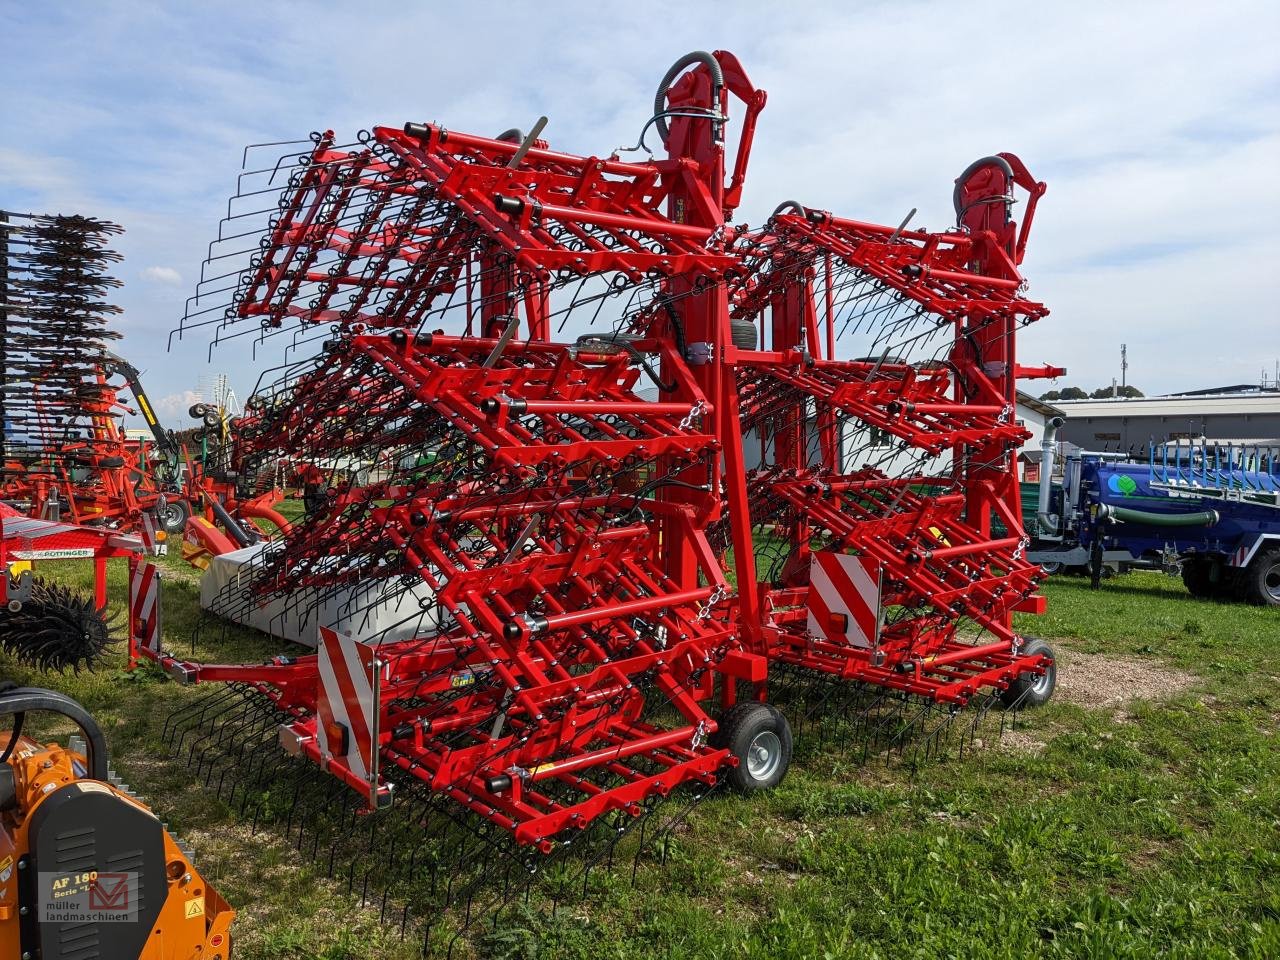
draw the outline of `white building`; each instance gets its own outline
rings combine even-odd
[[[1149,398],[1115,398],[1063,401],[1054,401],[1068,419],[1058,436],[1087,450],[1145,453],[1149,444],[1182,440],[1253,444],[1267,446],[1280,445],[1280,391],[1241,387]]]

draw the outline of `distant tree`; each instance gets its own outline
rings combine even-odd
[[[1113,387],[1109,386],[1099,388],[1088,396],[1093,399],[1103,399],[1115,397],[1126,398],[1140,398],[1146,396],[1137,388],[1130,385]]]
[[[1060,391],[1056,390],[1051,390],[1039,396],[1039,400],[1052,401],[1061,399]]]
[[[1072,386],[1062,389],[1059,393],[1057,399],[1064,400],[1081,400],[1089,398],[1089,394],[1081,388]]]

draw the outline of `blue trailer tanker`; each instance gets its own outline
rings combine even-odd
[[[1025,517],[1032,541],[1028,556],[1051,572],[1066,567],[1085,568],[1096,586],[1106,570],[1136,565],[1155,566],[1180,575],[1192,595],[1242,600],[1259,605],[1280,606],[1280,457],[1275,450],[1256,446],[1168,444],[1150,447],[1145,463],[1116,455],[1081,452],[1063,458],[1061,481],[1052,481],[1055,423],[1047,429],[1041,482],[1035,517]]]

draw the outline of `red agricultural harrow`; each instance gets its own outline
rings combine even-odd
[[[376,128],[343,146],[328,132],[278,162],[247,172],[180,332],[213,326],[216,340],[256,335],[297,355],[255,391],[253,422],[236,439],[245,462],[297,456],[346,480],[220,598],[223,613],[280,598],[316,612],[317,653],[252,665],[205,665],[162,654],[164,668],[185,682],[230,682],[172,719],[172,740],[209,779],[257,782],[240,801],[293,827],[318,814],[313,842],[351,843],[357,805],[393,807],[361,822],[382,852],[348,875],[367,892],[372,877],[407,876],[404,910],[463,901],[465,924],[481,884],[511,895],[569,841],[592,842],[610,860],[625,828],[682,785],[698,796],[723,779],[749,791],[778,783],[790,758],[791,730],[768,696],[781,689],[804,714],[830,708],[834,689],[898,742],[915,716],[950,718],[961,704],[1042,700],[1052,688],[1052,654],[1012,630],[1011,612],[1041,609],[1037,569],[1027,562],[1012,458],[1025,433],[1014,418],[1015,331],[1048,311],[1023,297],[1019,267],[1040,185],[1008,154],[979,161],[956,182],[957,228],[939,233],[859,223],[788,202],[760,230],[732,225],[764,99],[730,53],[687,55],[661,81],[652,121],[669,155],[636,162],[555,152],[533,131],[485,138],[426,123]],[[390,640],[359,628],[362,610],[400,609],[413,638]],[[259,746],[277,736],[306,763],[282,782]],[[730,170],[724,145],[731,94],[747,108]],[[353,787],[340,805],[316,798],[326,777]],[[1010,219],[1015,185],[1032,195],[1020,228]],[[335,596],[352,637],[319,612]],[[798,689],[802,677],[824,689],[817,703]],[[272,182],[293,161],[286,185]]]

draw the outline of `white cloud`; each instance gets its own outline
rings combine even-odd
[[[1280,284],[1273,224],[1280,212],[1280,63],[1274,55],[1280,4],[1227,0],[1211,5],[1089,2],[1016,8],[1004,3],[740,3],[727,21],[720,6],[657,1],[643,8],[547,1],[525,5],[524,40],[478,70],[475,64],[499,5],[405,5],[352,27],[342,16],[300,16],[290,4],[235,8],[214,23],[199,11],[123,2],[67,12],[49,4],[17,23],[6,64],[33,95],[15,100],[0,133],[0,179],[17,187],[6,203],[19,209],[81,210],[120,221],[129,231],[118,243],[129,264],[173,264],[185,283],[141,273],[155,285],[121,290],[123,354],[154,371],[155,391],[179,390],[209,368],[206,347],[216,322],[163,353],[235,186],[243,144],[292,138],[329,127],[346,139],[363,127],[427,119],[466,131],[493,132],[547,115],[554,148],[599,156],[636,137],[665,67],[688,49],[731,49],[770,101],[761,118],[739,220],[758,224],[786,197],[854,217],[896,224],[910,207],[920,208],[913,225],[940,228],[950,222],[950,181],[975,157],[1008,149],[1048,184],[1025,263],[1032,290],[1053,312],[1020,339],[1024,362],[1058,362],[1072,368],[1068,381],[1100,386],[1118,372],[1118,343],[1129,343],[1130,381],[1150,392],[1249,380],[1280,351],[1274,328]],[[272,348],[251,357],[246,339],[214,353],[244,395],[258,372],[281,358]],[[419,64],[413,84],[398,83],[379,64]],[[422,62],[422,36],[448,37]]]
[[[173,417],[186,417],[189,409],[193,404],[202,402],[202,395],[198,390],[188,389],[178,393],[172,393],[164,396],[157,402],[157,406],[160,411]]]
[[[150,266],[143,269],[140,273],[142,279],[165,285],[180,286],[184,280],[181,275],[175,268],[164,266]]]

